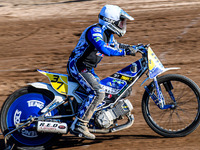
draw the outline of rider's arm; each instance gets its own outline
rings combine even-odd
[[[88,39],[95,47],[99,52],[108,56],[122,56],[126,55],[126,53],[124,49],[120,49],[120,48],[116,46],[117,47],[113,47],[103,41],[103,32],[101,28],[99,27],[93,27],[90,29],[89,30],[87,34]]]

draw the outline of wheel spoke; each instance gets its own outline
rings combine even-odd
[[[143,101],[148,101],[148,106],[147,103],[143,103],[143,112],[145,119],[150,127],[159,134],[168,137],[184,136],[187,135],[196,129],[198,126],[200,119],[200,105],[199,107],[200,101],[199,103],[200,97],[200,90],[193,81],[183,76],[179,75],[166,75],[159,78],[158,79],[158,83],[160,87],[164,97],[166,106],[167,105],[174,105],[174,107],[172,108],[165,109],[163,110],[158,108],[153,101],[149,99],[149,94],[147,100],[143,99]],[[171,97],[171,94],[165,89],[169,89],[173,94],[173,97]],[[145,115],[145,113],[149,114],[150,115]],[[174,96],[175,102],[173,99]],[[168,85],[165,83],[169,83]]]

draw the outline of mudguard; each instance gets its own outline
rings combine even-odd
[[[66,98],[66,96],[62,95],[55,91],[51,85],[46,83],[38,82],[34,82],[36,83],[31,83],[27,84],[30,85],[38,89],[44,89],[49,91],[53,93],[54,94],[54,98],[52,102],[40,111],[43,113],[45,113],[51,105],[52,103],[59,102],[57,103],[63,102]]]
[[[54,100],[55,98],[58,102],[62,102],[66,97],[65,96],[60,94],[54,90],[50,84],[40,82],[36,82],[34,83],[28,83],[28,85],[30,85],[38,89],[44,89],[49,91],[53,93],[54,95]]]

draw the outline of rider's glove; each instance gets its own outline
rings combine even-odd
[[[126,50],[125,48],[126,55],[128,55],[135,56],[135,55],[137,51],[134,47],[135,46],[127,46]]]

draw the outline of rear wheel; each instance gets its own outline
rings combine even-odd
[[[143,96],[142,107],[143,115],[148,125],[157,133],[163,136],[168,137],[180,137],[188,135],[192,132],[198,127],[200,119],[200,94],[199,87],[191,80],[187,77],[175,74],[168,74],[158,78],[158,83],[163,94],[165,101],[166,105],[173,105],[173,107],[166,109],[160,109],[150,97],[146,90]],[[148,87],[151,93],[157,94],[152,82]]]
[[[1,127],[2,133],[3,131],[4,136],[10,131],[16,128],[16,124],[25,121],[31,116],[36,116],[36,117],[41,115],[41,110],[52,101],[53,97],[52,93],[48,91],[44,90],[41,90],[28,86],[18,90],[8,97],[7,99],[2,107],[0,119]],[[10,136],[8,137],[8,141],[10,144],[14,143],[18,146],[26,146],[30,147],[34,146],[38,146],[49,147],[51,142],[58,138],[59,137],[55,134],[40,133],[36,131],[36,123],[32,123],[30,126],[22,128],[15,132]],[[48,114],[47,115],[53,116],[59,114],[59,109],[55,109]]]

